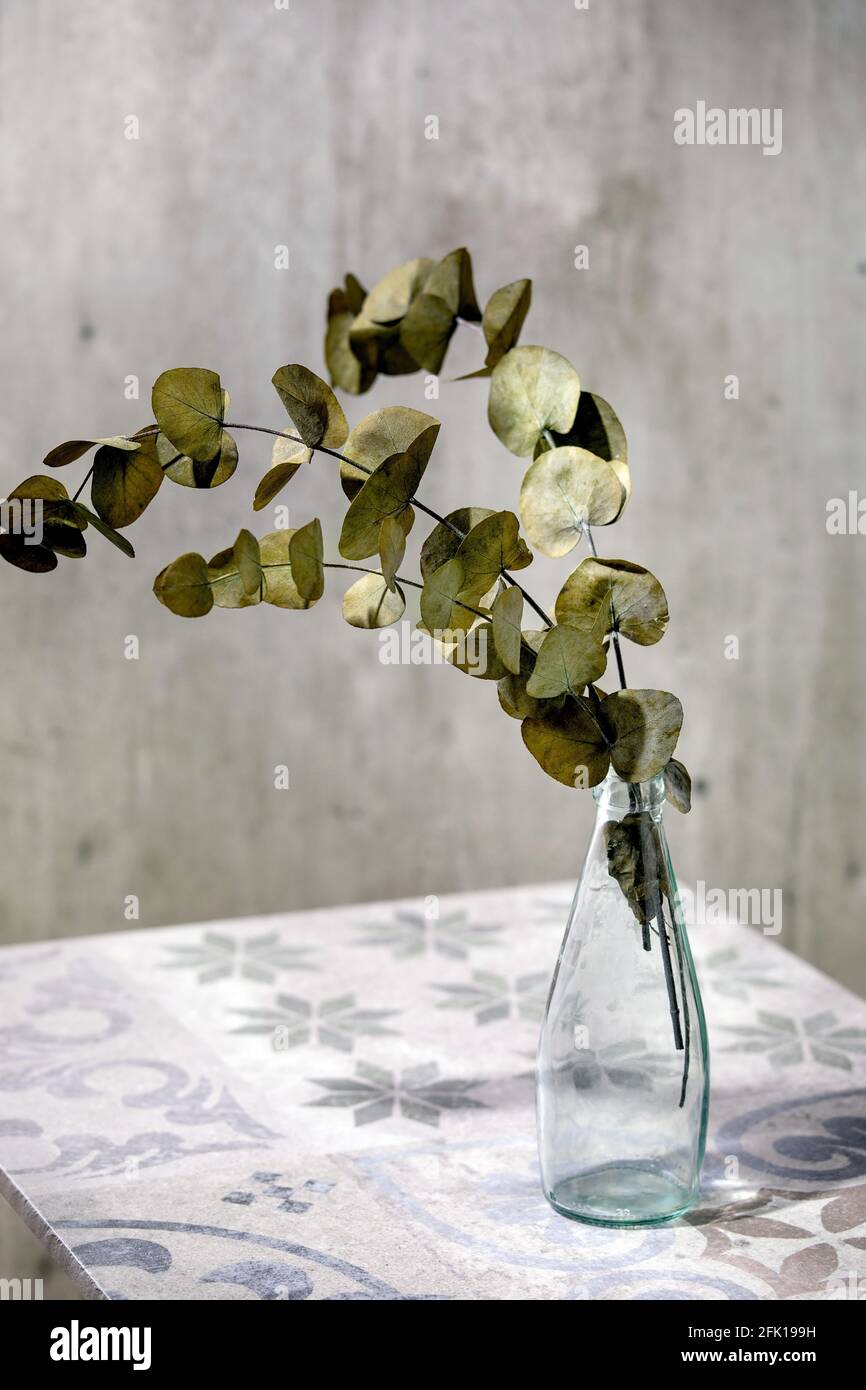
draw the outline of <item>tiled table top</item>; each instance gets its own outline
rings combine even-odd
[[[554,885],[443,898],[437,905],[411,901],[7,947],[0,955],[0,1189],[89,1296],[114,1298],[463,1299],[777,1299],[857,1297],[866,1293],[866,1004],[747,927],[702,928],[692,936],[710,1027],[714,1087],[703,1200],[687,1219],[661,1229],[606,1231],[569,1222],[551,1212],[541,1193],[536,1172],[532,1070],[539,1019],[568,908],[569,887]]]

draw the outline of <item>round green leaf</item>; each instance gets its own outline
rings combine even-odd
[[[545,429],[564,432],[571,428],[577,410],[580,393],[579,377],[572,365],[560,354],[539,346],[513,347],[497,364],[492,373],[487,415],[491,427],[504,445],[517,456],[530,456]]]
[[[368,293],[361,310],[364,319],[374,324],[383,325],[393,324],[403,318],[415,296],[421,291],[435,263],[427,258],[417,258],[403,264],[390,272]]]
[[[549,630],[539,651],[533,672],[527,684],[527,693],[534,698],[550,698],[566,692],[579,696],[585,687],[601,677],[606,667],[606,656],[602,642],[591,632],[562,624]]]
[[[293,577],[290,549],[295,530],[285,529],[272,532],[261,538],[259,542],[261,562],[263,569],[263,595],[264,601],[281,608],[299,610],[311,608],[317,600],[303,598]]]
[[[532,553],[519,536],[519,521],[512,512],[505,510],[492,514],[475,525],[461,542],[456,553],[463,565],[466,587],[482,595],[495,582],[502,571],[523,569],[532,562]]]
[[[379,533],[378,550],[382,572],[387,586],[393,593],[396,589],[396,577],[404,557],[406,544],[406,533],[400,517],[388,516],[382,522]]]
[[[256,490],[253,505],[255,512],[267,507],[292,478],[299,468],[311,460],[313,452],[306,445],[286,436],[282,436],[274,441],[272,453],[272,466],[260,481]]]
[[[154,384],[152,392],[152,409],[161,431],[180,453],[198,461],[212,460],[220,450],[225,401],[218,374],[207,369],[179,368],[163,372]]]
[[[600,395],[587,391],[582,391],[571,433],[570,441],[608,461],[619,460],[626,465],[628,456],[625,432],[612,406]]]
[[[464,507],[449,513],[443,522],[438,523],[423,543],[420,555],[420,567],[422,578],[426,577],[455,555],[462,541],[469,531],[481,521],[495,514],[490,508]]]
[[[522,737],[526,746],[546,773],[566,786],[579,788],[592,786],[605,779],[610,763],[608,742],[604,733],[582,702],[568,700],[561,711],[538,718],[526,718],[522,724]]]
[[[485,620],[476,620],[468,630],[460,634],[456,641],[439,644],[444,647],[447,661],[457,669],[477,679],[501,681],[508,673],[498,653],[491,623]]]
[[[397,453],[410,453],[426,468],[441,425],[434,417],[407,407],[387,407],[367,415],[351,432],[342,450],[344,457],[357,463],[359,468],[343,462],[340,469],[343,490],[350,499],[354,498],[370,474],[386,459]]]
[[[521,667],[521,648],[522,644],[521,625],[523,610],[523,595],[517,587],[508,587],[501,592],[494,601],[492,611],[492,630],[497,652],[506,672],[519,675]]]
[[[321,523],[317,517],[310,522],[292,533],[289,546],[289,555],[293,578],[298,591],[303,599],[311,603],[317,602],[324,592],[323,546]]]
[[[450,340],[456,328],[457,322],[455,315],[443,299],[425,290],[411,304],[401,324],[400,342],[413,361],[431,373],[438,374],[444,360]]]
[[[476,322],[482,318],[474,288],[471,258],[467,248],[458,248],[447,255],[430,271],[423,284],[423,294],[439,298],[446,305],[452,316]]]
[[[160,433],[156,439],[157,456],[165,476],[178,485],[200,489],[207,489],[219,486],[230,478],[236,470],[238,459],[237,445],[232,436],[222,429],[219,448],[214,457],[206,461],[196,460],[187,455],[181,454],[166,436]]]
[[[534,669],[537,655],[549,630],[523,630],[520,654],[520,672],[516,675],[510,673],[498,683],[499,703],[506,714],[519,720],[529,717],[541,718],[562,708],[567,697],[563,695],[550,699],[536,699],[528,695],[526,687]]]
[[[136,441],[123,436],[110,437],[93,439],[68,441],[52,449],[44,458],[44,465],[51,467],[60,467],[77,460],[95,446],[102,445],[133,451],[139,447]]]
[[[366,629],[386,627],[400,620],[405,610],[405,599],[399,585],[390,590],[383,575],[370,573],[364,575],[345,592],[342,607],[342,615],[346,622],[355,627]]]
[[[344,520],[339,543],[340,554],[349,560],[362,560],[377,552],[380,527],[386,516],[398,516],[407,512],[424,470],[424,465],[410,453],[398,453],[384,460],[368,478],[350,505]]]
[[[102,446],[96,453],[91,484],[91,503],[98,515],[114,529],[121,529],[133,523],[143,512],[156,495],[162,483],[164,475],[158,456],[156,435],[141,439],[140,448],[133,452]]]
[[[236,543],[213,556],[206,567],[214,604],[220,608],[235,609],[258,605],[262,599],[262,583],[253,584],[253,570],[255,554],[244,537],[251,534],[241,532]]]
[[[331,384],[353,395],[362,393],[369,389],[376,377],[378,352],[375,340],[360,340],[353,346],[350,336],[356,315],[348,305],[342,290],[333,293],[330,303],[325,342],[325,359],[331,378]],[[342,297],[336,303],[347,307],[335,307],[334,293]]]
[[[601,704],[602,715],[613,733],[611,760],[618,775],[629,783],[646,781],[662,772],[672,756],[682,724],[683,713],[680,701],[673,695],[663,691],[627,689],[608,695]]]
[[[464,569],[461,560],[455,556],[426,577],[420,600],[421,619],[428,632],[434,635],[469,629],[479,615],[479,596],[474,587],[467,587]]]
[[[670,759],[663,771],[666,799],[678,810],[684,814],[689,812],[691,808],[691,780],[687,769],[682,763],[675,759]]]
[[[669,615],[665,594],[658,580],[644,568],[626,561],[588,558],[570,575],[557,598],[555,612],[557,621],[583,627],[593,625],[609,604],[610,616],[605,626],[612,626],[624,636],[641,645],[652,645],[660,640],[666,629]]]
[[[582,388],[574,423],[567,434],[554,433],[554,447],[571,445],[585,449],[609,462],[617,461],[627,465],[627,444],[624,430],[611,405],[603,397]],[[537,445],[537,454],[552,446],[545,439]]]
[[[547,450],[528,468],[523,480],[520,496],[521,517],[532,544],[548,556],[560,557],[572,550],[581,537],[584,525],[606,525],[616,520],[625,504],[625,490],[612,465],[583,449],[568,446]]]
[[[522,279],[504,286],[494,292],[484,309],[482,326],[488,349],[485,366],[492,369],[509,350],[516,344],[531,303],[531,280]]]
[[[262,573],[258,540],[248,529],[242,528],[234,544],[233,553],[239,576],[244,593],[249,596],[260,592],[262,585]]]
[[[275,372],[272,381],[304,444],[311,448],[321,445],[338,450],[348,436],[348,425],[343,410],[332,390],[322,379],[301,364],[291,364],[280,368]]]
[[[22,570],[33,573],[45,573],[54,570],[58,566],[57,553],[41,543],[28,544],[24,536],[14,533],[1,533],[0,538],[0,556],[9,563]]]
[[[214,599],[208,577],[208,567],[202,556],[196,553],[187,553],[168,565],[155,579],[153,589],[156,596],[171,612],[184,617],[196,617],[206,615],[213,605]]]

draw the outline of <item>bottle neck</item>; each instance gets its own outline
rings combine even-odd
[[[650,812],[656,820],[660,820],[665,800],[664,780],[661,774],[645,782],[629,783],[622,780],[611,768],[606,778],[591,790],[600,815],[620,818],[620,813]]]

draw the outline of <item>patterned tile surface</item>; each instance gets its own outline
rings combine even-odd
[[[135,932],[0,950],[0,1184],[5,1194],[90,1296],[115,1298],[272,1299],[777,1299],[866,1297],[866,1005],[770,941],[744,927],[705,927],[692,934],[711,1032],[713,1094],[703,1199],[686,1220],[651,1231],[604,1231],[568,1222],[552,1213],[539,1191],[535,1160],[532,1062],[539,1020],[568,907],[566,885],[443,898],[437,916],[415,901]],[[652,1060],[637,1056],[612,1059],[637,1084]],[[611,1068],[612,1060],[600,1054],[586,1065]]]

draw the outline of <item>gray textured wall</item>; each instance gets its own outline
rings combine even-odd
[[[630,437],[634,497],[610,549],[652,567],[666,585],[673,617],[666,641],[652,650],[627,649],[630,680],[676,690],[687,708],[680,752],[704,787],[692,815],[670,828],[681,876],[721,886],[782,887],[786,944],[842,979],[866,988],[861,936],[864,894],[863,537],[826,535],[825,504],[863,479],[863,225],[866,11],[860,0],[591,0],[586,12],[565,1],[292,0],[287,14],[266,0],[5,0],[0,15],[2,262],[0,493],[37,468],[46,447],[80,432],[116,433],[146,423],[150,382],[166,365],[211,365],[232,391],[234,417],[282,425],[270,374],[293,359],[320,369],[325,294],[348,267],[369,283],[405,257],[472,247],[480,295],[521,274],[535,278],[535,305],[523,340],[558,347],[619,410]],[[144,925],[576,875],[592,803],[547,781],[522,747],[517,724],[499,715],[493,691],[447,670],[380,666],[376,637],[344,628],[338,583],[313,613],[217,612],[199,623],[171,618],[149,592],[155,572],[184,549],[213,553],[249,521],[252,491],[269,458],[268,441],[245,435],[236,478],[210,495],[166,487],[133,532],[137,563],[94,541],[87,560],[37,578],[4,566],[0,940],[122,929],[124,896],[139,894]],[[432,505],[514,505],[522,468],[487,430],[484,383],[442,386],[440,442],[424,487]],[[784,151],[774,159],[747,148],[679,148],[672,139],[674,109],[696,103],[784,108]],[[318,464],[286,494],[301,521],[318,512],[334,546],[341,498],[328,464]],[[425,406],[422,377],[383,382],[349,409],[351,420],[388,401]],[[570,566],[540,559],[526,579],[549,602]],[[292,791],[273,790],[274,764],[290,765]],[[124,400],[124,377],[141,377],[142,402]],[[276,244],[289,244],[291,270],[274,270]],[[141,660],[124,660],[125,635],[139,635]],[[740,400],[723,399],[726,374],[740,376]],[[575,244],[590,246],[590,269],[573,268]],[[140,118],[140,140],[124,139],[126,115]],[[739,636],[740,660],[724,659],[726,636]],[[423,137],[428,114],[440,118],[439,141]],[[478,345],[470,334],[459,350],[468,368]]]

